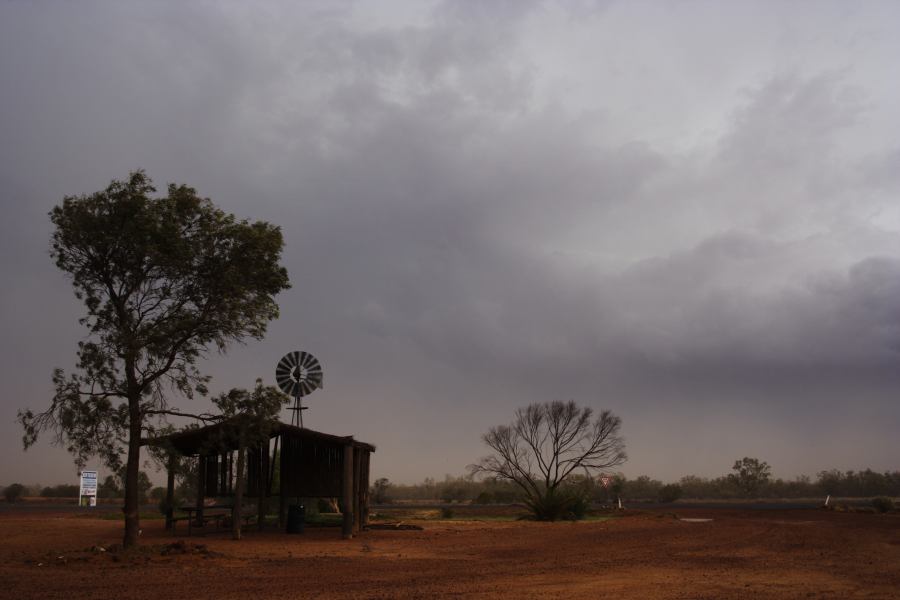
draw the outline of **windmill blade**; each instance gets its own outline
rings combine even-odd
[[[321,364],[315,356],[306,352],[294,351],[285,355],[278,363],[276,367],[276,380],[281,390],[293,397],[301,397],[307,395],[318,388],[323,389],[323,370]]]

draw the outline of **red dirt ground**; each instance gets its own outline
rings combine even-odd
[[[900,515],[852,514],[810,510],[778,511],[677,509],[678,516],[713,518],[712,522],[693,523],[676,519],[672,513],[643,513],[602,522],[550,523],[521,522],[419,521],[424,531],[368,531],[344,541],[336,528],[308,528],[304,535],[251,532],[239,543],[222,533],[189,538],[167,534],[160,520],[143,522],[142,549],[132,552],[90,550],[95,546],[107,547],[120,541],[121,522],[64,514],[0,513],[0,597],[13,599],[202,598],[230,599],[277,598],[588,598],[685,599],[900,598]],[[187,552],[163,553],[164,546],[183,539]]]

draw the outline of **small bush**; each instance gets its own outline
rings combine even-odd
[[[72,485],[63,484],[45,487],[41,492],[41,497],[54,498],[67,498],[78,497],[80,489],[78,485],[70,484]]]
[[[577,520],[584,518],[589,504],[589,498],[578,490],[558,490],[554,492],[548,492],[541,497],[533,500],[526,500],[525,504],[531,511],[535,519],[541,521],[554,521],[562,519]]]
[[[170,508],[170,504],[168,502],[165,496],[158,500],[158,509],[161,514],[166,515],[169,508]],[[171,507],[174,511],[176,509],[177,503],[173,501]]]
[[[677,484],[668,484],[659,489],[658,500],[663,503],[672,503],[679,499],[682,495],[682,488]]]
[[[589,505],[589,500],[585,495],[580,494],[571,496],[564,518],[568,520],[581,520],[585,518]]]
[[[454,515],[454,513],[453,509],[448,507],[445,507],[441,509],[441,518],[444,519],[452,519]]]
[[[474,502],[476,504],[494,504],[494,496],[489,492],[483,490],[476,498]]]
[[[883,513],[891,512],[895,508],[894,503],[892,499],[887,497],[877,497],[872,499],[871,504],[874,509],[878,512]]]
[[[13,483],[4,489],[4,496],[7,502],[12,503],[17,502],[24,496],[25,488],[22,484],[17,483]]]

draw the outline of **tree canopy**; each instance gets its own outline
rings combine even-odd
[[[71,277],[76,296],[85,303],[86,315],[80,320],[90,333],[86,341],[78,342],[76,370],[68,375],[60,368],[53,372],[55,392],[48,410],[36,414],[29,409],[19,412],[26,448],[35,443],[41,431],[53,432],[56,442],[66,446],[81,466],[89,456],[98,456],[115,471],[127,452],[125,545],[133,544],[137,538],[137,485],[140,445],[163,425],[167,416],[187,415],[169,402],[169,391],[186,398],[206,394],[208,379],[196,365],[209,349],[223,350],[231,343],[264,336],[268,322],[279,315],[275,295],[289,287],[287,271],[279,264],[283,243],[279,228],[264,222],[247,222],[224,212],[189,186],[170,184],[165,197],[151,198],[156,190],[144,171],[136,171],[125,181],[112,181],[105,190],[89,195],[67,197],[49,213],[55,229],[51,241],[51,255],[57,266]]]
[[[732,468],[736,472],[728,475],[729,480],[734,483],[744,496],[749,497],[755,496],[763,485],[769,481],[771,474],[771,468],[769,464],[756,458],[746,457],[736,460]]]

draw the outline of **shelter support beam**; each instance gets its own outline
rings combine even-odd
[[[354,457],[353,446],[349,444],[344,446],[342,490],[343,512],[342,534],[344,539],[348,539],[352,538],[354,526],[354,506],[355,502],[354,498],[355,494],[354,485]]]
[[[198,456],[198,480],[196,506],[197,524],[203,524],[203,511],[204,501],[206,494],[206,461],[203,455]]]
[[[262,532],[267,509],[268,484],[267,480],[269,453],[269,447],[268,440],[260,445],[257,457],[259,464],[257,468],[257,529]]]
[[[359,451],[354,452],[353,471],[354,492],[353,495],[353,533],[358,535],[362,527],[361,498],[361,461],[363,453]]]

